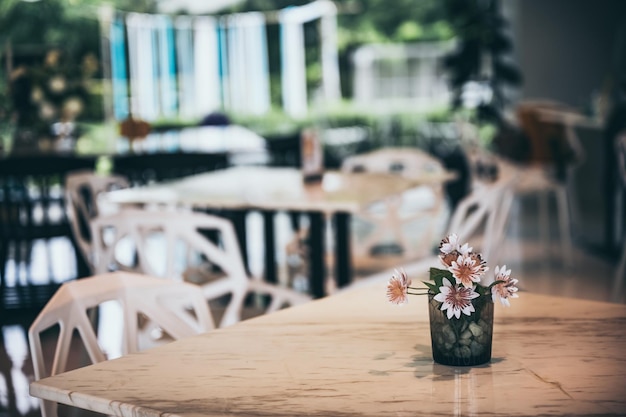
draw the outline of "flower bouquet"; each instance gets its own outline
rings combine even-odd
[[[459,244],[457,235],[451,234],[442,240],[439,249],[439,258],[446,269],[430,268],[430,282],[424,282],[425,288],[414,287],[403,270],[390,278],[387,288],[387,294],[389,301],[395,304],[405,304],[408,300],[408,295],[428,295],[432,350],[434,361],[443,365],[466,366],[482,364],[490,361],[493,329],[493,313],[494,301],[499,300],[505,307],[510,305],[509,299],[518,297],[517,279],[511,278],[511,270],[507,270],[505,264],[501,267],[497,266],[491,282],[486,278],[487,266],[480,253],[474,253],[467,243]]]

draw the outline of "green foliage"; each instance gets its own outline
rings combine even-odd
[[[78,104],[79,110],[74,109],[80,120],[103,120],[100,52],[101,44],[98,14],[103,0],[49,0],[34,2],[18,0],[0,0],[0,65],[4,68],[9,66],[14,69],[1,80],[11,80],[11,86],[0,85],[2,92],[0,102],[0,121],[14,118],[18,128],[26,128],[42,136],[48,136],[50,124],[67,114],[67,103]],[[156,0],[116,0],[111,2],[115,8],[131,11],[151,12],[156,11]],[[52,86],[60,80],[64,87],[59,89]]]
[[[517,68],[505,60],[506,55],[512,51],[512,42],[506,33],[507,23],[501,14],[499,8],[499,0],[445,0],[446,13],[459,42],[459,48],[445,58],[444,64],[450,75],[451,84],[453,91],[453,107],[460,107],[462,102],[461,96],[464,85],[470,81],[483,81],[489,84],[493,92],[493,100],[489,103],[482,103],[477,109],[476,116],[479,122],[501,123],[501,111],[506,102],[503,90],[505,85],[516,86],[520,84],[522,80],[521,75]]]
[[[340,37],[339,47],[341,53],[348,52],[363,44],[374,43],[411,42],[441,40],[449,39],[454,35],[446,19],[445,8],[440,0],[395,0],[391,3],[387,0],[367,0],[353,1],[347,0],[337,2],[340,12],[338,20],[340,31]]]
[[[352,94],[352,69],[351,56],[355,49],[364,44],[382,43],[412,42],[451,39],[454,34],[446,19],[445,8],[440,0],[358,0],[335,0],[338,10],[338,46],[343,95],[349,98]],[[315,66],[321,52],[319,48],[319,32],[316,21],[305,25],[305,42],[307,46],[307,84],[309,95],[314,95],[322,75]],[[253,11],[274,12],[290,6],[300,6],[311,2],[309,0],[245,0],[222,11],[221,14]],[[269,53],[269,63],[272,80],[280,74],[280,52],[276,46],[280,43],[278,25],[270,25],[267,30]],[[271,87],[273,103],[280,103],[280,84],[273,81]]]
[[[446,278],[451,282],[455,282],[452,273],[448,270],[440,269],[431,267],[429,271],[430,278],[432,282],[423,282],[433,294],[437,294],[440,292],[439,289],[443,284],[443,279]]]

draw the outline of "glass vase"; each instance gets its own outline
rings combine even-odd
[[[493,326],[493,315],[494,305],[489,296],[482,296],[473,300],[475,311],[469,316],[462,313],[458,319],[454,315],[451,319],[447,319],[447,311],[441,311],[441,303],[435,300],[433,294],[429,294],[429,312],[432,350],[434,361],[439,364],[453,366],[470,366],[483,364],[489,362],[491,358]]]

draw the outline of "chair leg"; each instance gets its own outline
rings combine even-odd
[[[626,279],[626,242],[624,242],[623,247],[622,253],[616,270],[615,277],[617,279]]]
[[[621,302],[620,298],[622,297],[622,293],[624,286],[624,281],[626,281],[626,242],[624,242],[621,257],[615,272],[612,291],[613,302]]]
[[[510,190],[508,190],[503,193],[501,202],[499,202],[499,209],[496,210],[497,218],[494,218],[493,229],[493,233],[495,237],[494,241],[495,245],[491,248],[491,252],[489,255],[489,259],[495,264],[499,264],[502,257],[502,254],[507,243],[507,227],[509,223],[510,214],[514,196]]]
[[[568,197],[566,187],[559,187],[556,191],[560,232],[561,246],[563,260],[566,265],[571,266],[573,257],[572,254],[572,242],[570,222],[570,217]]]
[[[550,227],[548,205],[548,192],[540,192],[538,196],[539,212],[538,221],[539,219],[539,232],[542,242],[547,254],[549,250],[550,236]]]

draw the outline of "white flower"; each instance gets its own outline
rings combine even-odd
[[[453,233],[448,236],[441,241],[440,246],[440,252],[444,255],[450,254],[451,252],[459,250],[458,249],[458,237],[457,235]]]
[[[495,271],[495,281],[504,281],[491,286],[492,299],[495,303],[498,298],[503,306],[510,306],[509,298],[519,298],[517,293],[518,289],[516,286],[518,280],[510,277],[511,271],[506,269],[506,264],[501,267],[496,266]]]
[[[471,253],[472,253],[473,248],[468,246],[470,245],[467,243],[466,243],[461,246],[459,246],[457,250],[458,250],[459,253],[466,256],[467,255]]]
[[[440,253],[439,257],[441,261],[446,267],[450,267],[453,261],[457,259],[460,254],[465,256],[471,254],[473,248],[468,246],[470,245],[467,242],[462,245],[459,244],[458,236],[453,233],[443,239],[440,243]]]
[[[478,293],[474,291],[474,288],[468,288],[458,285],[454,285],[446,278],[442,279],[443,286],[439,287],[440,293],[433,297],[435,300],[442,303],[441,309],[442,311],[447,310],[447,316],[449,320],[454,316],[458,319],[461,313],[469,316],[475,310],[471,300],[480,296]]]

